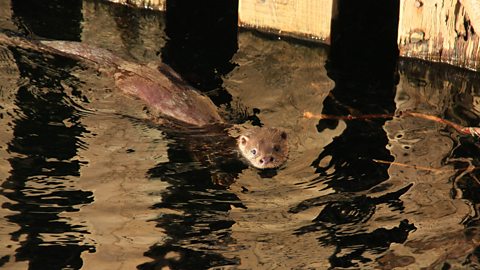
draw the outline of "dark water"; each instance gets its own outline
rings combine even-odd
[[[89,65],[63,57],[0,45],[0,216],[0,267],[4,269],[401,269],[475,269],[480,267],[478,260],[479,147],[477,139],[461,135],[448,126],[419,118],[392,115],[405,111],[414,111],[438,116],[465,126],[480,126],[479,74],[450,67],[402,59],[397,61],[394,43],[379,43],[378,36],[351,36],[365,23],[382,24],[359,20],[355,27],[345,19],[356,6],[347,7],[337,22],[331,48],[278,39],[226,27],[236,23],[236,3],[185,12],[181,4],[168,3],[171,13],[136,10],[113,4],[91,1],[0,1],[0,28],[26,36],[80,41],[109,49],[129,60],[150,65],[164,61],[175,68],[186,80],[211,97],[228,119],[237,124],[231,130],[159,128],[146,119],[143,104],[120,93],[114,88],[113,79]],[[237,158],[233,139],[227,136],[252,125],[278,126],[288,132],[291,147],[289,161],[283,169],[262,172],[248,167]],[[389,114],[393,117],[362,120],[314,120],[301,117],[304,111],[337,115]],[[193,28],[195,20],[209,9],[226,9],[229,16],[205,21]],[[351,43],[365,37],[366,49],[351,54]],[[213,29],[215,34],[203,35],[202,29]],[[395,12],[384,16],[395,19]],[[382,53],[390,57],[373,57]]]

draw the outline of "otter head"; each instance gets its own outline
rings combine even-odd
[[[253,166],[260,169],[270,169],[278,167],[285,163],[288,157],[288,149],[287,136],[286,132],[280,130],[275,128],[260,128],[256,127],[251,129],[238,137],[238,146],[241,153],[251,164]]]

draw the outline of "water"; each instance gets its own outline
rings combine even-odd
[[[234,135],[241,129],[257,123],[284,128],[289,133],[290,157],[284,169],[262,172],[248,167],[234,157],[233,141],[221,131],[197,129],[179,130],[158,127],[149,122],[142,103],[119,93],[113,86],[114,81],[87,64],[62,57],[0,45],[0,217],[0,266],[4,269],[371,269],[420,269],[478,269],[478,158],[480,150],[476,139],[463,136],[442,124],[412,117],[343,121],[321,121],[302,118],[303,111],[336,115],[394,113],[412,111],[436,115],[466,126],[479,126],[480,102],[478,75],[467,71],[409,60],[400,60],[397,71],[382,72],[381,77],[346,76],[331,58],[326,66],[329,51],[324,47],[279,40],[246,32],[238,33],[238,47],[226,47],[220,54],[227,58],[209,63],[180,63],[166,34],[164,14],[130,9],[102,2],[74,1],[66,6],[57,0],[41,6],[53,22],[30,15],[23,2],[0,0],[0,28],[56,39],[78,40],[106,48],[127,59],[151,65],[164,60],[182,68],[191,83],[210,95],[236,125],[230,132]]]

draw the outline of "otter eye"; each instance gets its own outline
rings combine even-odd
[[[251,152],[253,155],[256,155],[257,152],[256,149],[252,149]]]

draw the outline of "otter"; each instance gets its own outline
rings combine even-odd
[[[222,119],[217,108],[210,99],[196,90],[184,81],[179,74],[163,63],[155,68],[126,60],[105,49],[94,47],[80,42],[62,41],[31,40],[24,38],[0,33],[0,43],[8,45],[67,57],[92,64],[99,70],[114,78],[115,86],[123,92],[127,94],[138,98],[146,104],[152,115],[152,121],[158,124],[163,124],[175,122],[177,126],[186,125],[197,127],[205,127],[223,125],[227,128],[232,127]],[[255,127],[247,130],[237,138],[237,146],[242,156],[254,167],[260,169],[269,169],[278,168],[286,162],[288,155],[287,133],[276,128],[261,127]]]
[[[276,168],[283,164],[288,155],[287,132],[274,128],[263,127],[265,128],[254,127],[248,130],[238,137],[238,147],[243,157],[247,159],[253,167],[264,169],[269,169]]]

